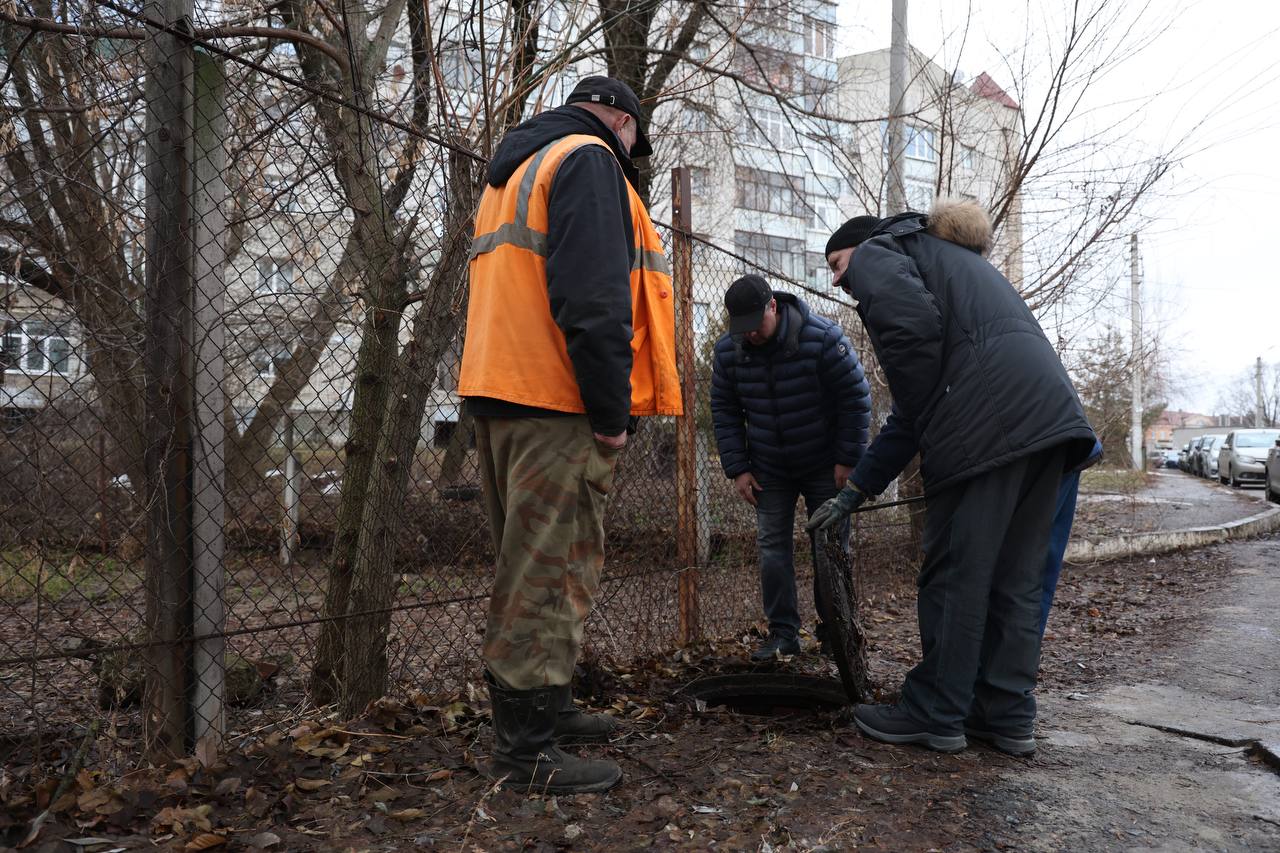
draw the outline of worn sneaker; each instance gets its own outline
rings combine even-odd
[[[1024,757],[1034,754],[1037,749],[1033,733],[1018,733],[998,732],[983,724],[976,724],[966,721],[965,728],[965,733],[968,737],[989,743],[999,751],[1013,756]]]
[[[912,719],[908,714],[896,705],[880,705],[860,704],[855,709],[854,716],[856,725],[863,733],[876,740],[893,744],[920,744],[936,751],[948,753],[958,752],[968,746],[964,735],[949,736],[929,732],[926,727]]]
[[[787,637],[775,634],[771,634],[758,649],[751,654],[751,660],[759,662],[768,661],[780,656],[790,656],[799,654],[801,647],[798,639],[794,637]]]

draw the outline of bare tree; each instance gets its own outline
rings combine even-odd
[[[986,73],[965,81],[960,71],[973,22],[969,20],[943,49],[954,57],[949,68],[913,50],[908,170],[917,167],[921,193],[909,202],[913,209],[926,210],[934,195],[974,196],[990,210],[996,231],[992,262],[1003,269],[1037,314],[1087,291],[1111,286],[1107,268],[1117,243],[1142,222],[1143,209],[1187,150],[1187,140],[1176,140],[1160,151],[1141,151],[1129,143],[1151,99],[1115,108],[1116,116],[1104,122],[1097,118],[1106,108],[1093,96],[1104,77],[1157,40],[1173,20],[1171,15],[1153,15],[1148,5],[1138,9],[1110,0],[1077,0],[1064,8],[1062,21],[1028,30],[1021,45],[1005,51],[1005,67],[994,70],[1006,81],[1003,87]],[[882,130],[878,122],[865,122],[854,130],[844,155],[857,203],[873,212],[898,213],[883,210],[886,168],[882,166]],[[876,64],[853,57],[843,73],[866,86],[876,81]],[[874,114],[864,108],[856,113],[862,119]],[[918,169],[927,160],[933,167]]]
[[[1133,367],[1133,350],[1123,334],[1115,326],[1108,326],[1100,333],[1091,337],[1075,348],[1067,360],[1088,418],[1103,445],[1106,458],[1128,460],[1132,390],[1130,379]],[[1144,375],[1143,426],[1144,430],[1152,425],[1166,408],[1167,386],[1157,345],[1149,340],[1142,349]]]
[[[1263,363],[1262,388],[1262,401],[1263,423],[1256,423],[1257,401],[1256,370],[1252,368],[1244,370],[1221,388],[1217,398],[1216,407],[1219,413],[1226,415],[1241,424],[1248,424],[1258,427],[1280,427],[1280,361],[1269,364]]]

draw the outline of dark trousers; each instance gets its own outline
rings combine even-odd
[[[1064,466],[1065,450],[1054,447],[990,471],[931,496],[927,504],[924,543],[925,556],[919,578],[918,616],[923,658],[907,675],[902,692],[902,708],[936,734],[960,734],[967,716],[995,730],[1013,733],[1030,732],[1036,714],[1034,691],[1039,666],[1041,585],[1049,535]]]
[[[1045,631],[1048,616],[1051,609],[1074,519],[1080,480],[1080,472],[1076,471],[1064,476],[1058,493],[1055,513],[1050,534],[1049,548],[1043,571],[1041,610],[1039,629],[1042,637]]]
[[[804,496],[807,519],[824,501],[836,495],[833,466],[799,477],[784,477],[756,474],[756,478],[762,489],[757,495],[757,544],[759,553],[763,607],[771,634],[793,638],[797,636],[801,623],[798,606],[794,559],[795,512],[798,497]],[[846,553],[848,548],[849,524],[846,520],[838,533]],[[815,602],[819,596],[815,578]]]

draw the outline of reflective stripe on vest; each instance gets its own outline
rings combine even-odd
[[[631,267],[632,272],[644,269],[659,273],[671,277],[671,270],[665,257],[661,251],[647,250],[637,250],[636,258]]]
[[[528,250],[540,256],[546,256],[547,235],[530,227],[528,223],[529,205],[538,172],[543,161],[549,152],[561,139],[556,139],[539,149],[525,170],[518,189],[514,222],[502,224],[496,231],[473,237],[469,260],[473,260],[479,255],[495,251],[499,246],[508,245]],[[571,153],[576,147],[565,154]]]
[[[548,152],[558,143],[558,138],[538,150],[523,174],[517,195],[514,221],[500,225],[497,230],[473,238],[469,260],[473,260],[480,255],[494,251],[502,245],[509,245],[530,251],[545,258],[547,247],[547,235],[528,226],[529,205],[538,171]],[[634,272],[644,269],[670,276],[671,270],[666,258],[661,251],[638,249],[630,271]],[[567,157],[575,148],[565,153]]]

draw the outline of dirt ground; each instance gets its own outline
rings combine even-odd
[[[861,737],[843,712],[795,712],[772,716],[754,715],[674,698],[680,688],[701,674],[742,670],[756,638],[747,636],[625,666],[606,660],[589,660],[582,674],[589,704],[619,716],[624,732],[611,743],[583,750],[620,761],[624,783],[607,794],[560,798],[494,790],[474,769],[491,744],[482,695],[419,696],[413,702],[382,705],[361,721],[300,719],[287,731],[265,732],[239,743],[231,756],[204,768],[196,760],[112,781],[83,770],[57,799],[52,817],[27,849],[47,851],[161,848],[180,850],[610,850],[647,848],[693,850],[923,850],[1024,849],[1060,825],[1038,809],[1047,791],[1071,790],[1053,780],[1061,772],[1087,776],[1094,771],[1070,737],[1049,736],[1033,759],[1011,759],[977,744],[954,757],[878,744]],[[1046,641],[1041,687],[1053,732],[1077,704],[1070,696],[1095,696],[1140,674],[1165,670],[1171,647],[1198,630],[1206,603],[1230,588],[1233,559],[1227,548],[1066,570]],[[917,654],[911,584],[880,584],[869,590],[866,616],[874,681],[889,698]],[[21,843],[33,816],[58,792],[53,778],[32,796],[0,778],[0,843]],[[1184,838],[1167,849],[1280,849],[1280,825],[1247,818],[1215,838]],[[1089,827],[1072,826],[1071,849],[1144,846],[1116,826],[1088,844]],[[810,651],[780,666],[804,672],[830,672],[825,660]],[[1043,817],[1053,825],[1027,834]],[[101,838],[98,844],[59,840]]]

